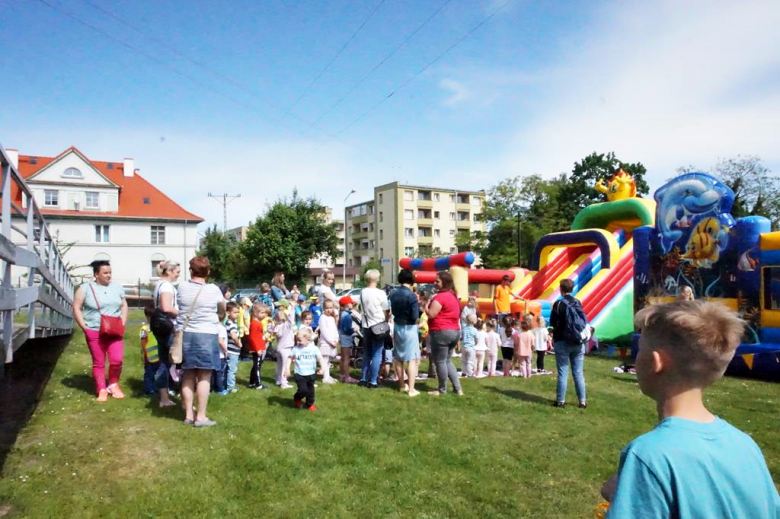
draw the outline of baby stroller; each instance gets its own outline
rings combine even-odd
[[[362,365],[364,346],[362,330],[362,315],[353,309],[352,314],[353,324],[356,331],[353,337],[353,346],[351,349],[350,365],[357,369],[361,369]]]

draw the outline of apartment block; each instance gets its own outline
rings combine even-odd
[[[462,191],[442,188],[405,185],[394,182],[374,188],[374,199],[349,206],[346,210],[347,248],[348,266],[360,267],[371,260],[378,260],[382,266],[384,282],[395,283],[399,259],[405,257],[430,257],[436,255],[446,255],[458,252],[455,242],[458,235],[486,230],[484,222],[476,221],[485,201],[485,191]]]

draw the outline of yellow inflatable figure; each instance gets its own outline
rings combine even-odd
[[[686,253],[680,257],[691,260],[692,264],[701,267],[710,267],[719,260],[720,242],[719,237],[721,230],[721,226],[719,222],[716,218],[707,218],[700,221],[692,233],[686,246]]]
[[[606,185],[602,179],[599,179],[595,187],[596,190],[607,195],[607,199],[611,202],[631,198],[636,196],[636,185],[631,175],[625,171],[621,169],[610,180]]]

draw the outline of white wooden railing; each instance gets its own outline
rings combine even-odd
[[[56,242],[52,237],[31,191],[10,159],[5,149],[0,144],[0,166],[2,173],[2,187],[0,191],[0,214],[2,230],[0,237],[0,270],[2,277],[0,284],[0,317],[2,325],[2,348],[5,355],[5,364],[11,363],[16,350],[29,339],[71,334],[73,327],[72,305],[74,285]],[[27,286],[13,286],[13,268],[26,270]],[[0,377],[4,370],[5,365],[0,365]],[[12,199],[20,196],[21,204]],[[22,317],[15,320],[15,315]]]

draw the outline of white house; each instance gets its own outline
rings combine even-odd
[[[148,283],[156,280],[155,267],[162,260],[173,259],[185,265],[197,250],[197,225],[204,219],[185,210],[139,174],[132,159],[114,162],[92,161],[74,147],[70,147],[56,157],[18,155],[17,150],[7,150],[19,171],[33,192],[52,234],[59,242],[61,249],[67,249],[64,258],[69,265],[76,267],[71,273],[75,275],[90,275],[89,264],[96,259],[110,259],[115,281],[124,284]],[[18,205],[25,204],[18,191],[13,198]],[[183,277],[187,276],[186,266],[182,271]],[[20,238],[13,241],[22,242]]]

